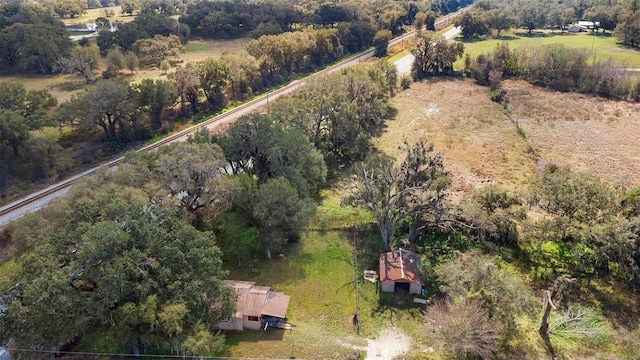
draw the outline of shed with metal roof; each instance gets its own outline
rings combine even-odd
[[[381,290],[384,292],[407,292],[413,294],[420,294],[425,283],[421,275],[420,268],[420,257],[415,253],[401,249],[384,253],[380,255],[380,274]]]
[[[218,327],[223,330],[234,330],[241,331],[245,329],[250,329],[257,330],[264,329],[269,326],[276,327],[280,324],[286,322],[286,313],[290,299],[290,297],[281,292],[276,291],[267,286],[261,286],[255,285],[255,282],[234,280],[224,280],[223,283],[233,289],[236,295],[236,311],[231,317],[223,319],[219,323]]]

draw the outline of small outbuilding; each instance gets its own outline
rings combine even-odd
[[[586,32],[587,30],[588,29],[580,25],[572,24],[567,27],[567,31],[573,33]]]
[[[380,257],[380,273],[381,290],[384,292],[393,292],[402,293],[421,294],[422,288],[425,284],[420,272],[420,257],[415,253],[401,249],[384,253]]]
[[[222,330],[232,330],[241,331],[245,329],[259,330],[269,328],[267,327],[287,328],[286,317],[286,313],[290,299],[290,297],[281,292],[275,291],[269,287],[255,285],[255,282],[234,280],[224,280],[223,283],[233,289],[236,295],[236,311],[231,317],[222,319],[218,324],[218,328]]]

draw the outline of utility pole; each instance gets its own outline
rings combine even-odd
[[[354,228],[353,236],[354,258],[354,279],[356,299],[355,320],[355,324],[358,338],[360,334],[359,308],[359,304],[358,281],[358,273],[357,256],[357,252],[356,237],[355,230]]]

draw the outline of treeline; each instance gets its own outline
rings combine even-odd
[[[257,39],[263,35],[275,35],[308,27],[337,29],[341,44],[332,44],[336,48],[342,46],[344,53],[355,52],[372,45],[376,31],[387,30],[399,35],[405,26],[413,23],[416,15],[421,12],[434,12],[438,14],[446,14],[472,2],[452,0],[436,2],[392,1],[354,1],[320,4],[305,1],[291,2],[276,0],[261,2],[234,2],[224,1],[187,3],[169,0],[125,1],[121,3],[123,13],[137,14],[134,21],[117,24],[118,31],[110,32],[111,22],[107,13],[95,20],[101,30],[96,43],[104,57],[109,50],[117,48],[124,53],[136,51],[139,57],[144,55],[134,43],[145,39],[156,40],[149,51],[162,51],[159,44],[172,35],[177,36],[184,45],[192,35],[207,38],[237,37],[250,35]],[[49,74],[66,70],[60,62],[72,55],[73,45],[69,39],[69,34],[58,19],[76,16],[79,10],[61,10],[57,9],[97,7],[99,3],[85,4],[81,1],[53,1],[41,3],[8,2],[0,5],[0,73],[38,73]],[[158,62],[150,61],[150,65],[160,66]],[[89,41],[83,40],[79,45],[87,45]],[[174,15],[181,15],[176,20]]]
[[[468,11],[456,20],[456,25],[462,27],[462,35],[466,39],[489,34],[494,29],[499,37],[502,31],[514,28],[526,28],[530,34],[534,29],[550,29],[564,32],[568,25],[582,21],[590,21],[597,25],[587,30],[590,31],[611,31],[623,44],[638,47],[640,43],[639,31],[640,27],[640,14],[637,1],[602,1],[598,0],[580,1],[575,0],[558,2],[553,1],[499,0],[483,0],[476,3],[472,10]]]
[[[220,281],[228,274],[221,269],[222,250],[226,260],[242,264],[256,255],[269,257],[290,241],[296,241],[309,222],[319,191],[325,186],[327,176],[365,156],[371,150],[371,138],[380,132],[384,122],[392,113],[387,102],[397,80],[394,66],[382,62],[351,68],[309,81],[294,97],[281,99],[272,104],[267,113],[244,116],[233,123],[225,133],[212,136],[204,129],[183,143],[162,147],[155,153],[128,153],[118,167],[101,173],[74,188],[69,196],[53,202],[42,212],[29,215],[2,234],[2,241],[12,241],[18,250],[19,269],[11,280],[0,284],[0,343],[12,342],[17,348],[56,351],[61,344],[79,342],[86,334],[99,339],[98,344],[117,344],[107,350],[119,353],[131,353],[135,345],[141,353],[168,343],[176,353],[201,356],[219,353],[223,346],[223,337],[211,335],[219,319],[230,315],[233,308],[230,292],[221,287]]]
[[[510,49],[505,42],[497,46],[492,53],[479,55],[475,60],[468,59],[468,69],[479,84],[491,86],[497,101],[501,99],[499,87],[502,79],[517,77],[522,77],[533,84],[561,91],[573,91],[595,95],[613,99],[628,99],[640,101],[640,81],[629,77],[625,69],[615,65],[609,60],[604,62],[600,61],[590,64],[591,52],[583,49],[571,49],[559,44],[543,46],[528,50]]]
[[[0,5],[0,73],[54,73],[57,60],[69,55],[73,45],[66,30],[61,22],[53,17],[47,12],[37,6],[27,5],[20,3],[8,3]]]
[[[316,26],[337,28],[351,24],[358,28],[374,28],[373,32],[380,30],[389,30],[396,35],[402,32],[402,26],[412,24],[418,12],[434,11],[438,14],[446,14],[473,3],[469,0],[425,1],[363,1],[351,0],[339,2],[309,2],[305,1],[287,2],[282,1],[264,2],[201,2],[189,6],[180,21],[188,24],[194,34],[205,37],[232,37],[250,34],[256,37],[263,35],[272,35],[292,30],[296,27]]]

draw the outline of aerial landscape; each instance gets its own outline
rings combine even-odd
[[[640,0],[0,0],[0,360],[28,359],[639,359],[640,347]]]

